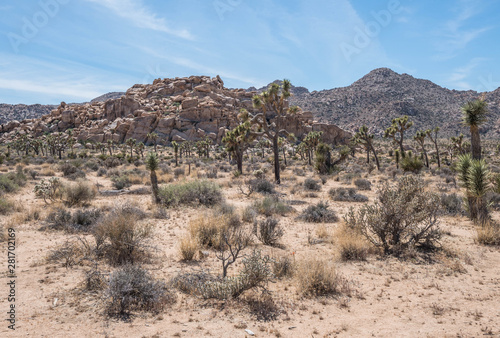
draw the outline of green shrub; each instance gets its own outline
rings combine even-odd
[[[400,167],[406,172],[410,172],[417,173],[422,169],[424,165],[422,159],[421,161],[418,157],[412,156],[413,157],[407,156],[403,158],[402,158],[400,162]]]
[[[121,190],[129,187],[133,184],[130,181],[129,177],[126,175],[122,175],[124,176],[114,177],[113,176],[112,183],[114,188],[118,190]]]
[[[372,244],[383,249],[385,254],[399,254],[416,247],[434,247],[441,236],[437,218],[440,202],[439,196],[424,190],[424,185],[421,179],[411,176],[405,176],[400,179],[395,186],[385,185],[378,193],[378,200],[376,204],[363,206],[356,214],[352,208],[344,218],[347,225],[363,234]]]
[[[168,207],[174,207],[180,205],[196,205],[213,206],[219,204],[223,201],[223,194],[218,184],[208,181],[192,181],[187,183],[171,184],[160,187],[159,194],[160,203]]]
[[[447,194],[443,193],[440,197],[440,201],[442,208],[442,212],[451,215],[456,215],[461,214],[464,212],[463,207],[463,199],[456,194],[457,193]]]
[[[361,202],[367,202],[368,198],[362,194],[358,194],[356,189],[352,188],[333,188],[329,190],[329,194],[331,198],[335,201]]]
[[[314,205],[311,205],[306,208],[298,218],[307,222],[320,223],[324,223],[337,222],[338,218],[334,210],[329,209],[328,203],[321,201]]]
[[[11,201],[2,197],[0,197],[0,215],[6,215],[10,213],[15,210],[15,206],[14,202]]]
[[[303,185],[305,189],[305,190],[314,191],[320,191],[321,189],[319,182],[311,178],[306,178]]]
[[[273,196],[263,198],[259,201],[254,202],[253,207],[258,213],[269,217],[270,216],[278,214],[283,216],[287,214],[293,210],[291,206],[286,203],[282,201],[277,197]]]
[[[275,194],[276,192],[273,183],[265,179],[261,178],[255,178],[257,179],[252,179],[247,182],[248,185],[251,191],[253,191],[264,194]]]

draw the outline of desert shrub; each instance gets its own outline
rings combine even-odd
[[[252,173],[255,178],[260,179],[264,179],[265,175],[263,171],[264,170],[259,169],[257,169],[252,172],[254,173]]]
[[[35,185],[34,191],[36,198],[42,198],[45,203],[52,202],[61,197],[62,191],[61,192],[62,185],[60,179],[56,177],[51,177],[46,181],[43,179]]]
[[[279,245],[279,242],[284,233],[283,229],[279,225],[279,221],[272,217],[268,217],[254,225],[254,233],[256,236],[263,244],[271,246],[275,246]]]
[[[463,212],[463,199],[455,193],[449,194],[442,193],[440,197],[440,203],[442,207],[441,210],[443,213],[451,215],[455,215],[462,214]]]
[[[206,299],[213,298],[223,300],[239,297],[245,291],[255,288],[261,288],[265,289],[266,285],[273,276],[270,265],[271,259],[267,256],[262,256],[260,251],[254,250],[251,255],[242,260],[243,267],[237,276],[214,279],[215,278],[207,278],[203,279],[198,283],[190,287],[192,293],[197,293]]]
[[[179,252],[182,260],[185,261],[192,261],[194,258],[199,247],[197,240],[190,235],[185,235],[185,236],[181,238],[179,246]]]
[[[293,209],[292,207],[277,197],[272,196],[270,197],[266,197],[259,201],[254,202],[253,207],[258,213],[266,216],[279,215],[283,216],[292,211]]]
[[[117,167],[122,164],[121,163],[120,159],[119,159],[116,157],[107,157],[104,161],[104,166],[109,169],[109,168],[113,168]]]
[[[139,222],[145,215],[141,210],[132,206],[128,204],[124,204],[113,208],[108,214],[100,218],[96,225],[92,228],[97,248],[101,247],[111,263],[119,265],[128,263],[132,263],[144,260],[149,257],[151,246],[150,241],[152,233],[150,225],[144,225]]]
[[[19,188],[19,186],[12,181],[9,177],[8,175],[2,175],[4,174],[0,175],[0,192],[10,193],[13,192],[17,191]]]
[[[120,315],[121,316],[129,314],[132,310],[147,311],[157,313],[164,309],[166,305],[175,302],[175,297],[168,290],[165,283],[154,279],[148,271],[134,265],[127,265],[114,271],[110,276],[106,295],[109,300],[107,309],[107,313],[112,316]]]
[[[476,231],[477,231],[476,239],[477,243],[484,245],[493,246],[500,246],[500,225],[492,221],[488,221],[482,225],[477,227]]]
[[[350,294],[350,287],[348,281],[337,273],[331,262],[320,260],[316,258],[309,258],[299,264],[296,274],[298,285],[298,289],[304,296],[332,296],[344,294]]]
[[[62,196],[64,204],[70,207],[77,206],[85,206],[89,204],[94,198],[96,194],[96,190],[91,183],[84,181],[79,181],[72,184],[65,185],[62,190]]]
[[[82,170],[78,169],[75,165],[69,162],[64,162],[66,163],[61,164],[59,168],[60,170],[63,174],[63,176],[69,179],[74,180],[80,178],[84,178],[85,174]]]
[[[112,182],[114,188],[118,190],[121,190],[130,187],[132,184],[130,180],[128,175],[121,175],[123,176],[113,177]]]
[[[216,179],[218,176],[218,168],[214,166],[215,167],[211,167],[206,170],[206,174],[207,178],[212,179]]]
[[[367,202],[368,198],[362,194],[358,194],[356,189],[354,188],[333,188],[328,191],[331,198],[335,201],[361,202]]]
[[[90,253],[88,249],[89,247],[85,240],[67,240],[64,244],[50,251],[46,258],[47,261],[53,263],[60,262],[64,267],[68,268],[75,265],[80,264],[83,260],[87,258]]]
[[[276,193],[273,183],[265,179],[261,179],[255,178],[257,179],[252,179],[247,181],[250,190],[253,191],[264,194],[272,194]]]
[[[242,214],[242,220],[243,222],[252,223],[256,220],[258,214],[254,207],[250,206],[248,206],[244,208]]]
[[[86,167],[93,171],[98,171],[99,167],[100,169],[99,163],[95,160],[90,160],[85,163],[85,167]]]
[[[437,217],[440,203],[439,196],[424,190],[424,185],[421,179],[411,176],[405,176],[398,180],[395,186],[386,185],[378,191],[378,201],[372,205],[365,205],[355,213],[352,208],[345,217],[347,225],[363,234],[372,244],[383,249],[385,254],[399,254],[407,250],[417,247],[434,247],[440,237]]]
[[[64,230],[68,228],[68,226],[71,222],[71,213],[67,210],[63,208],[58,208],[48,214],[45,220],[47,224],[48,228],[59,230]]]
[[[192,220],[189,225],[189,229],[191,236],[201,247],[219,249],[220,245],[220,235],[222,230],[226,225],[226,217],[223,215],[214,216],[212,215],[202,215]]]
[[[75,211],[72,216],[71,221],[71,225],[75,230],[82,231],[86,232],[91,230],[91,228],[97,221],[101,215],[102,211],[96,208],[90,209],[80,209]]]
[[[198,205],[211,206],[219,204],[223,201],[223,196],[220,187],[216,183],[208,181],[193,181],[185,183],[173,184],[160,187],[159,194],[160,202],[167,207],[174,207],[180,205]]]
[[[180,175],[181,176],[185,175],[185,171],[184,168],[177,168],[175,169],[174,170],[174,175],[177,179]]]
[[[104,168],[99,168],[97,171],[97,176],[99,177],[106,176],[107,174],[107,170]]]
[[[16,167],[16,172],[12,172],[5,174],[0,174],[0,193],[2,192],[9,193],[16,192],[20,187],[25,186],[27,180],[26,175],[23,173],[21,165]]]
[[[319,182],[311,178],[306,178],[304,181],[303,185],[305,190],[314,191],[320,191],[321,189]]]
[[[6,215],[12,212],[15,208],[15,204],[11,200],[0,197],[0,215]]]
[[[329,206],[327,202],[323,202],[321,201],[314,205],[308,206],[301,214],[298,218],[307,222],[320,223],[324,223],[337,222],[338,218],[334,210],[329,209]]]
[[[354,182],[355,186],[360,190],[371,190],[371,183],[369,180],[358,178],[359,179],[355,179]]]
[[[415,156],[406,156],[401,159],[400,163],[400,167],[406,172],[410,172],[417,173],[422,169],[424,165],[422,160]]]
[[[288,277],[289,277],[293,276],[295,268],[295,264],[289,256],[283,256],[278,259],[274,259],[272,262],[272,270],[274,275],[279,278]]]

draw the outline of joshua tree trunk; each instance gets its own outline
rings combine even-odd
[[[285,166],[287,166],[286,153],[285,147],[284,146],[282,150],[284,161]]]
[[[242,166],[243,158],[243,154],[241,150],[236,150],[238,151],[235,151],[237,165],[237,169],[241,175],[243,172],[243,164]]]
[[[151,170],[150,174],[150,178],[151,182],[153,196],[155,203],[157,203],[158,204],[160,202],[158,192],[158,182],[156,172],[155,170]]]
[[[477,126],[471,126],[470,128],[471,136],[471,140],[472,158],[478,160],[482,159],[481,158],[481,144],[479,131],[479,127]]]
[[[274,159],[275,179],[276,184],[280,184],[280,169],[279,156],[278,137],[279,136],[277,132],[275,136],[273,139],[273,147]]]
[[[370,143],[370,146],[375,158],[377,169],[378,170],[380,170],[379,160],[375,150],[373,146],[374,145]]]

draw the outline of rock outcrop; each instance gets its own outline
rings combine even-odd
[[[104,102],[94,101],[89,103],[69,105],[63,103],[41,118],[21,121],[12,121],[1,126],[2,138],[8,139],[21,130],[36,137],[40,136],[47,132],[61,132],[71,129],[78,140],[92,140],[98,142],[106,142],[110,140],[121,143],[131,138],[146,144],[152,143],[147,134],[154,132],[159,135],[158,144],[167,144],[172,141],[198,140],[209,136],[215,143],[220,143],[225,131],[238,125],[237,114],[242,107],[255,114],[251,99],[256,92],[249,92],[242,89],[227,89],[219,76],[212,78],[205,76],[192,76],[187,78],[157,79],[151,85],[136,84],[121,97],[109,99]],[[333,125],[315,122],[311,113],[301,112],[286,120],[286,128],[300,138],[312,130],[320,130],[324,132],[324,141],[333,144],[344,143],[350,138],[350,134]]]

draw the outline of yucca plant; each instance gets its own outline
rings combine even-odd
[[[479,127],[486,122],[488,113],[488,104],[485,102],[484,97],[473,101],[469,101],[461,107],[463,118],[463,125],[470,127],[471,137],[471,143],[472,157],[477,160],[481,159],[481,144],[479,131]]]
[[[150,172],[150,177],[153,195],[153,196],[155,203],[159,203],[160,201],[158,193],[158,182],[156,172],[159,166],[159,162],[158,157],[156,153],[150,152],[146,160],[146,167]]]

